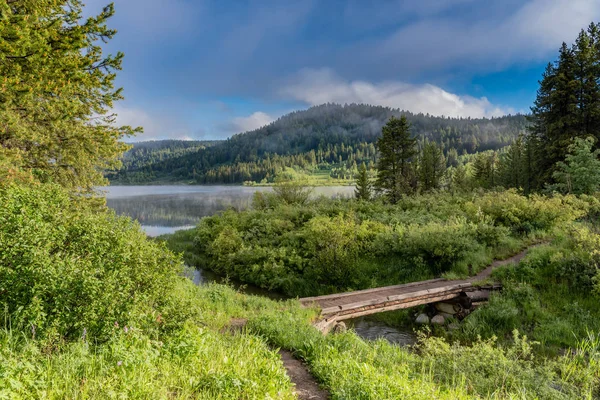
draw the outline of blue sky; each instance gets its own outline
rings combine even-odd
[[[119,73],[118,84],[124,87],[126,99],[115,107],[120,123],[145,127],[145,132],[137,140],[170,138],[216,139],[259,127],[288,112],[327,102],[365,102],[437,115],[480,117],[527,111],[534,98],[538,80],[546,63],[554,59],[562,42],[572,43],[580,29],[600,19],[600,0],[274,0],[115,0],[116,14],[110,24],[120,32],[106,47],[106,52],[125,51],[124,70]],[[99,11],[109,0],[87,0],[87,14]]]

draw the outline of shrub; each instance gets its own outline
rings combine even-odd
[[[585,211],[573,206],[573,196],[562,196],[546,197],[538,195],[533,195],[528,198],[520,195],[513,190],[491,193],[478,197],[472,202],[466,204],[465,208],[472,219],[479,220],[482,216],[490,217],[494,224],[510,228],[517,234],[527,234],[535,230],[548,230],[562,223],[571,221],[584,215]]]
[[[94,211],[76,206],[65,191],[56,186],[42,186],[31,188],[9,186],[0,189],[0,263],[0,318],[13,320],[25,324],[28,332],[39,335],[52,332],[66,338],[79,337],[85,329],[88,336],[100,339],[106,337],[115,323],[128,323],[134,308],[156,305],[172,286],[176,274],[182,270],[180,260],[162,246],[148,240],[137,224],[126,218],[116,217],[112,212]]]
[[[421,226],[409,226],[404,234],[398,242],[396,251],[416,264],[429,269],[436,275],[449,271],[470,254],[478,250],[482,247],[476,242],[472,228],[463,221],[455,220],[447,223],[432,223]]]
[[[301,205],[306,204],[309,199],[312,192],[312,189],[304,185],[292,182],[282,182],[272,187],[277,196],[283,203],[288,204],[296,204]]]

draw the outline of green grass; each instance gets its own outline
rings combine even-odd
[[[83,339],[67,343],[56,343],[49,340],[34,340],[26,332],[8,328],[0,331],[0,398],[20,399],[41,398],[54,399],[73,398],[232,399],[293,399],[292,388],[276,352],[277,347],[289,349],[306,362],[317,380],[329,390],[333,399],[493,399],[536,398],[547,399],[594,398],[598,393],[600,371],[598,338],[592,335],[576,342],[573,351],[550,359],[540,358],[531,351],[532,343],[517,334],[503,345],[494,340],[475,341],[472,345],[451,344],[440,338],[422,337],[416,352],[383,341],[365,342],[352,333],[324,336],[309,325],[315,314],[314,310],[300,308],[295,300],[277,301],[242,294],[226,286],[214,284],[199,288],[182,278],[172,294],[172,303],[161,316],[164,326],[160,330],[138,327],[115,327],[109,341],[102,344],[91,343]],[[223,330],[233,318],[246,318],[250,321],[243,332],[231,334]],[[184,312],[187,323],[169,326],[169,321],[180,321]]]
[[[279,179],[280,183],[287,182],[291,182],[302,185],[311,186],[349,186],[355,184],[355,179],[350,179],[332,178],[330,175],[331,169],[324,170],[320,169],[314,171],[298,170],[288,167],[281,175]],[[249,186],[272,186],[274,182],[262,182],[248,181],[243,184]]]
[[[330,390],[333,399],[469,399],[480,398],[499,399],[528,398],[551,399],[592,398],[598,394],[600,370],[597,359],[600,355],[596,339],[582,341],[578,348],[579,355],[568,354],[551,360],[537,357],[532,351],[532,343],[515,332],[511,343],[505,346],[498,344],[495,339],[475,341],[471,346],[452,345],[440,338],[422,337],[416,352],[393,345],[385,341],[365,342],[351,332],[341,334],[324,336],[307,326],[305,320],[291,314],[272,313],[258,316],[250,320],[249,330],[263,336],[276,345],[293,351],[308,363],[314,376]]]
[[[97,344],[87,341],[85,337],[73,342],[56,342],[51,339],[34,339],[23,329],[14,329],[8,326],[0,331],[0,398],[15,399],[115,398],[180,399],[293,399],[292,387],[276,351],[261,337],[244,333],[231,334],[223,333],[232,318],[250,318],[266,312],[296,312],[308,321],[313,311],[300,309],[296,302],[274,302],[260,297],[246,296],[222,285],[209,285],[200,289],[183,277],[172,294],[174,301],[160,316],[163,326],[161,330],[154,330],[140,322],[139,326],[115,326],[107,343]],[[170,326],[170,321],[179,321],[183,311],[187,317],[187,323]]]

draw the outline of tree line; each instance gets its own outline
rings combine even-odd
[[[277,174],[286,168],[293,167],[309,172],[328,171],[333,178],[354,179],[362,162],[373,170],[377,159],[375,144],[382,127],[391,116],[405,115],[411,123],[413,135],[437,143],[451,163],[455,163],[459,155],[498,149],[506,146],[525,131],[528,123],[525,116],[519,115],[488,119],[451,118],[411,113],[391,108],[361,104],[338,105],[334,104],[325,104],[291,113],[268,125],[257,130],[236,135],[222,142],[184,154],[172,153],[172,157],[167,157],[147,163],[136,162],[137,154],[131,154],[124,168],[108,175],[112,182],[127,183],[140,183],[161,179],[199,183],[240,183],[248,180],[258,182],[273,182]]]
[[[377,178],[373,186],[395,204],[402,196],[417,192],[442,188],[442,178],[446,176],[446,187],[457,188],[465,187],[470,179],[470,185],[488,189],[498,187],[522,189],[525,193],[539,191],[584,194],[596,193],[600,186],[600,25],[592,23],[586,30],[582,30],[574,44],[569,46],[565,43],[560,47],[558,60],[548,64],[540,82],[527,131],[516,138],[510,146],[499,151],[483,151],[465,160],[470,170],[469,177],[464,166],[446,168],[443,149],[436,143],[425,141],[419,151],[416,138],[407,117],[391,118],[383,128],[376,145],[380,155],[377,165]],[[371,197],[369,182],[366,178],[366,173],[361,168],[361,176],[358,180],[357,197],[367,199]]]

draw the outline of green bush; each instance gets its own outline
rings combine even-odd
[[[357,281],[353,279],[358,277],[361,272],[358,268],[358,259],[368,252],[370,244],[375,236],[387,229],[384,225],[374,222],[366,221],[362,223],[356,221],[353,215],[345,216],[340,214],[334,217],[321,216],[313,218],[306,224],[302,233],[304,241],[304,253],[306,257],[311,259],[311,264],[310,278],[331,286],[340,288],[356,286]]]
[[[413,225],[408,227],[405,234],[401,237],[395,250],[405,258],[409,258],[416,266],[430,270],[433,274],[437,275],[457,268],[460,261],[464,261],[469,255],[481,249],[481,245],[477,243],[473,229],[465,221],[456,220],[445,223],[431,223],[420,226]]]
[[[0,189],[0,319],[23,324],[26,331],[38,336],[44,333],[53,333],[66,338],[80,337],[85,330],[88,337],[103,339],[108,335],[114,324],[126,324],[132,317],[131,312],[140,306],[149,307],[159,303],[172,286],[176,276],[181,270],[180,260],[160,245],[148,240],[137,224],[126,218],[118,218],[111,212],[89,210],[82,206],[77,207],[68,193],[56,186],[42,186],[31,188],[8,186]]]
[[[519,194],[513,189],[508,191],[489,193],[476,198],[471,202],[465,205],[468,214],[475,218],[488,217],[497,225],[508,227],[518,234],[527,234],[535,230],[548,230],[562,223],[571,221],[584,215],[586,211],[579,207],[583,205],[572,196],[558,196],[548,197],[537,195],[526,197]]]

